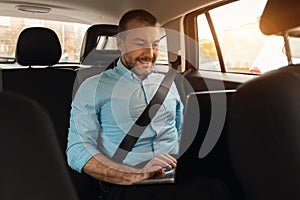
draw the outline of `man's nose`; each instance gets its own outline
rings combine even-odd
[[[154,49],[151,47],[148,47],[144,48],[144,54],[150,57],[152,57],[154,53]]]

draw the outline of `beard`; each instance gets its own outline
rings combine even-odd
[[[151,57],[147,56],[141,56],[134,58],[126,54],[123,55],[123,56],[125,64],[126,67],[132,71],[138,76],[147,76],[152,70],[154,64],[155,64],[157,57],[155,56]]]

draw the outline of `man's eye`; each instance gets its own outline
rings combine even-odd
[[[137,43],[136,46],[143,47],[146,45],[142,43]]]
[[[157,49],[159,45],[160,44],[155,43],[153,45],[152,43],[152,48]]]

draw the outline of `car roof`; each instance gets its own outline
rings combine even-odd
[[[205,6],[223,1],[225,0],[206,0],[196,1],[192,0],[186,1],[184,4],[175,2],[180,0],[154,0],[150,1],[146,0],[121,0],[123,1],[115,0],[57,0],[53,1],[41,0],[28,0],[24,1],[6,0],[4,1],[0,1],[0,12],[2,16],[11,16],[27,18],[34,18],[61,21],[77,22],[78,23],[91,24],[104,23],[117,24],[120,17],[127,11],[134,8],[145,9],[153,13],[159,20],[162,24],[187,13]],[[51,8],[50,12],[46,14],[36,14],[21,12],[16,9],[21,6],[29,6]]]

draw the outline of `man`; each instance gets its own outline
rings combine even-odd
[[[171,169],[176,167],[176,159],[170,155],[178,152],[178,142],[180,138],[182,118],[182,104],[174,82],[164,102],[142,135],[122,163],[115,162],[112,157],[124,137],[151,100],[164,76],[154,72],[154,65],[158,55],[158,46],[160,38],[159,26],[155,17],[147,11],[141,10],[133,10],[126,13],[121,19],[119,25],[119,34],[117,40],[118,47],[122,54],[115,68],[87,79],[79,88],[72,103],[67,152],[68,162],[73,169],[87,174],[94,178],[102,181],[120,185],[128,185],[141,180],[149,178],[159,173],[164,173],[163,168]]]
[[[83,82],[78,90],[72,103],[67,152],[68,162],[71,167],[79,172],[83,172],[100,181],[98,188],[102,188],[100,194],[101,199],[113,200],[118,199],[141,199],[145,200],[178,199],[200,199],[204,200],[225,199],[230,198],[227,188],[220,181],[205,177],[194,177],[186,181],[179,182],[175,184],[131,185],[132,183],[149,178],[158,173],[164,173],[162,168],[176,168],[177,162],[171,155],[178,153],[178,143],[181,134],[182,112],[183,107],[174,82],[163,104],[158,111],[131,151],[121,163],[115,162],[112,158],[122,140],[152,98],[164,76],[155,72],[155,62],[158,55],[158,45],[160,37],[157,20],[152,14],[143,10],[133,10],[126,13],[119,22],[119,32],[117,43],[122,55],[118,61],[117,66],[113,69],[92,77]],[[103,182],[112,183],[108,193],[105,186]]]

